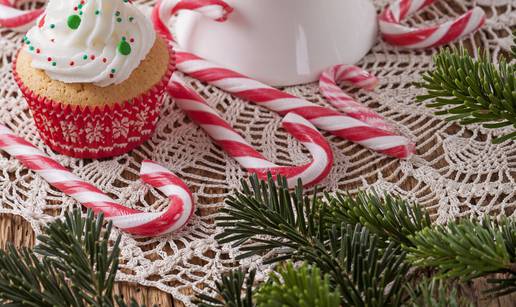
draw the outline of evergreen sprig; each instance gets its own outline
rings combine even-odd
[[[513,35],[513,39],[514,43],[512,47],[511,45],[512,55],[513,60],[516,60],[516,31],[511,35]]]
[[[290,193],[285,178],[278,178],[277,184],[270,176],[268,182],[261,181],[254,175],[250,180],[250,185],[246,181],[242,181],[242,192],[236,192],[236,196],[230,196],[226,202],[228,207],[221,209],[222,215],[217,218],[217,226],[224,228],[223,232],[215,237],[221,243],[232,243],[236,247],[252,241],[252,244],[245,244],[241,249],[244,253],[236,257],[241,259],[268,251],[280,247],[283,251],[280,256],[266,259],[267,264],[296,257],[300,250],[307,246],[324,249],[326,247],[317,245],[326,240],[330,229],[324,219],[327,211],[322,202],[315,197],[311,199],[304,195],[302,185],[298,185],[294,193]]]
[[[263,254],[276,248],[277,255],[265,261],[269,263],[289,259],[302,261],[316,266],[325,274],[329,274],[333,286],[341,289],[342,303],[346,305],[363,306],[377,306],[396,305],[402,298],[401,286],[409,266],[405,262],[405,254],[397,242],[387,242],[358,223],[348,216],[337,223],[336,219],[342,211],[328,211],[328,204],[321,199],[316,194],[311,198],[304,195],[302,185],[298,185],[294,193],[290,193],[285,178],[278,178],[277,183],[271,178],[266,182],[260,181],[254,175],[250,180],[250,184],[243,182],[242,192],[227,200],[228,207],[222,210],[223,215],[217,219],[217,225],[225,228],[216,238],[221,243],[231,243],[235,246],[241,246],[242,253],[237,259]],[[344,201],[345,195],[336,204],[351,204]],[[407,217],[406,222],[412,227],[415,223]],[[370,221],[377,212],[373,211],[365,211],[371,214]],[[407,212],[414,209],[407,205]]]
[[[200,307],[220,307],[224,306],[231,307],[254,307],[253,292],[253,287],[256,271],[254,270],[250,271],[247,275],[241,270],[233,270],[227,275],[222,277],[222,281],[215,281],[216,288],[212,290],[218,295],[214,297],[202,294],[199,294],[194,302]],[[242,291],[245,283],[246,290]],[[245,293],[244,297],[241,293]]]
[[[305,264],[297,268],[290,262],[278,269],[278,274],[272,275],[268,283],[260,287],[255,297],[257,306],[266,307],[284,306],[287,307],[311,307],[315,306],[322,307],[340,307],[340,296],[339,292],[331,289],[328,275],[322,275],[320,271],[317,267],[311,267]]]
[[[468,280],[479,277],[490,277],[489,282],[494,286],[488,293],[495,295],[504,295],[515,291],[516,228],[514,219],[502,219],[497,222],[487,219],[482,222],[459,220],[443,226],[432,226],[428,212],[419,206],[388,195],[380,196],[375,193],[359,193],[355,195],[339,194],[320,197],[315,193],[309,198],[299,185],[292,194],[288,190],[285,178],[278,178],[276,183],[271,178],[265,183],[252,176],[248,183],[242,182],[243,190],[227,200],[227,206],[216,224],[225,228],[217,238],[222,243],[232,243],[243,251],[238,259],[255,255],[275,255],[268,262],[280,262],[286,259],[302,262],[320,270],[322,277],[325,273],[329,278],[331,289],[340,293],[341,304],[348,306],[397,306],[401,304],[416,306],[423,304],[430,306],[465,306],[470,304],[456,298],[456,291],[447,287],[445,283],[430,282],[416,283],[407,274],[410,264],[415,268],[430,268],[437,271],[441,277]],[[506,274],[492,278],[492,274]]]
[[[419,101],[433,101],[426,106],[439,109],[435,114],[440,115],[446,115],[449,121],[458,121],[462,124],[467,125],[475,123],[479,123],[488,128],[512,127],[515,131],[494,140],[495,144],[516,138],[516,65],[509,64],[502,57],[498,65],[493,64],[485,53],[477,60],[473,59],[463,48],[459,49],[445,49],[434,57],[435,69],[423,75],[424,81],[417,86],[427,89],[427,94],[417,97]]]
[[[50,223],[44,230],[44,234],[37,237],[40,243],[32,250],[28,249],[16,250],[11,244],[6,251],[0,251],[0,303],[4,305],[23,306],[127,306],[122,299],[113,295],[114,280],[117,271],[120,252],[119,246],[120,236],[113,242],[109,242],[112,228],[111,222],[104,228],[104,220],[102,214],[95,218],[92,211],[88,211],[87,217],[82,219],[80,209],[71,213],[66,213],[64,219]],[[134,299],[129,306],[138,306]]]
[[[488,218],[480,222],[465,220],[450,223],[445,226],[437,226],[423,230],[411,237],[413,247],[406,247],[409,254],[408,259],[416,266],[437,268],[441,276],[457,278],[468,280],[497,273],[507,275],[500,278],[491,278],[487,281],[495,286],[488,292],[495,295],[505,295],[516,291],[516,220],[504,218],[498,223]]]
[[[457,288],[450,285],[444,281],[434,278],[430,279],[425,279],[421,281],[414,287],[410,285],[406,287],[410,297],[409,301],[404,305],[412,307],[418,307],[422,306],[429,307],[471,307],[475,306],[464,297],[459,297]]]
[[[331,221],[334,223],[340,223],[344,222],[353,225],[360,224],[365,226],[370,231],[386,241],[392,241],[409,245],[412,243],[408,237],[432,225],[430,217],[427,211],[417,205],[413,205],[402,199],[387,194],[380,196],[376,193],[365,193],[361,192],[353,196],[346,194],[338,193],[334,196],[326,194],[326,201],[331,213]]]

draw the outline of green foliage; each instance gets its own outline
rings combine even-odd
[[[406,248],[409,253],[408,258],[416,267],[433,267],[438,269],[440,276],[450,278],[459,278],[463,280],[470,280],[482,276],[498,273],[506,274],[510,277],[494,278],[487,280],[495,286],[489,292],[495,295],[505,295],[516,291],[516,222],[512,219],[503,219],[499,222],[495,222],[490,219],[486,219],[481,222],[464,220],[456,222],[451,222],[445,226],[437,226],[423,230],[411,237],[413,247]]]
[[[415,288],[410,286],[410,285],[406,287],[410,296],[410,298],[408,302],[404,304],[405,306],[418,307],[471,307],[475,305],[463,298],[458,298],[457,287],[452,287],[445,282],[434,278],[435,279],[426,279],[420,282]]]
[[[381,197],[374,193],[365,193],[361,192],[354,196],[337,193],[335,197],[326,193],[326,199],[332,215],[331,220],[335,223],[340,223],[344,222],[353,225],[360,224],[365,226],[369,231],[379,236],[382,240],[398,242],[407,245],[412,243],[407,237],[431,225],[431,220],[427,211],[423,209],[418,205],[412,205],[400,198],[396,198],[386,194]]]
[[[378,246],[378,237],[369,233],[367,229],[358,224],[354,226],[344,224],[340,227],[334,227],[326,246],[327,251],[315,250],[308,248],[303,249],[304,260],[319,267],[324,273],[328,273],[333,281],[341,290],[342,304],[348,306],[399,306],[403,296],[403,284],[406,280],[406,274],[409,267],[405,260],[405,254],[397,243],[391,242],[385,249]]]
[[[310,267],[306,265],[296,268],[290,262],[278,270],[279,275],[272,275],[270,281],[261,287],[256,295],[256,305],[262,307],[288,306],[295,307],[310,307],[314,306],[325,307],[340,307],[340,294],[330,288],[329,275],[322,277],[319,269],[315,267]]]
[[[516,59],[516,31],[514,32],[513,33],[513,37],[514,43],[511,49],[512,50],[512,54],[513,60]]]
[[[217,226],[224,227],[224,231],[215,238],[221,243],[232,242],[234,246],[239,246],[245,243],[254,242],[241,247],[241,251],[246,252],[236,257],[240,259],[269,251],[275,248],[282,248],[285,252],[276,258],[265,260],[270,263],[292,258],[297,258],[300,249],[307,246],[316,247],[329,236],[324,218],[326,210],[324,204],[315,197],[311,200],[303,194],[303,188],[299,184],[294,193],[290,193],[285,178],[278,179],[278,187],[271,177],[267,182],[258,180],[254,175],[250,180],[250,185],[243,181],[242,192],[236,192],[235,196],[230,196],[225,203],[229,206],[221,210],[223,214],[217,218]],[[268,235],[267,239],[260,238]],[[319,247],[324,249],[324,245]]]
[[[217,225],[225,228],[217,238],[220,243],[232,243],[236,246],[241,246],[242,254],[238,256],[239,259],[264,253],[276,248],[281,248],[281,252],[267,262],[276,262],[287,259],[300,260],[318,267],[324,274],[328,274],[333,287],[341,289],[342,304],[358,306],[389,306],[398,304],[402,296],[401,285],[408,267],[405,261],[405,254],[396,242],[386,242],[359,224],[349,224],[351,219],[342,219],[341,223],[337,223],[335,214],[327,209],[328,205],[315,195],[311,199],[305,196],[301,184],[296,188],[295,192],[289,193],[285,178],[279,178],[276,184],[270,177],[268,182],[263,182],[254,177],[250,179],[250,186],[244,181],[242,192],[227,200],[228,207],[223,210],[223,216],[217,219]]]
[[[424,82],[418,85],[427,90],[427,94],[419,97],[419,101],[433,100],[427,107],[440,109],[436,115],[446,115],[449,121],[459,121],[465,125],[476,123],[480,123],[487,128],[513,127],[515,131],[498,138],[493,142],[500,143],[510,139],[516,139],[516,80],[515,74],[516,66],[508,64],[503,57],[497,66],[491,62],[487,55],[482,55],[479,60],[473,59],[463,48],[459,49],[444,50],[435,56],[435,70],[427,73],[423,76]]]
[[[215,290],[217,297],[213,297],[201,294],[197,295],[197,301],[193,301],[200,307],[217,307],[221,306],[234,307],[250,307],[254,306],[253,299],[253,285],[256,271],[252,271],[245,277],[245,273],[240,270],[236,270],[230,272],[227,276],[223,276],[221,282],[217,281]],[[246,286],[245,295],[246,296],[242,297],[244,282]]]
[[[107,228],[103,228],[104,221],[101,214],[97,219],[90,210],[86,219],[81,218],[81,211],[77,210],[70,214],[66,212],[64,221],[60,220],[50,223],[44,231],[44,235],[38,236],[39,243],[33,251],[29,249],[16,250],[13,246],[9,246],[7,251],[0,251],[0,303],[7,305],[40,306],[127,306],[121,299],[113,296],[114,279],[118,268],[119,248],[120,236],[114,242],[110,242],[112,224],[108,223]],[[133,300],[129,306],[139,306]]]

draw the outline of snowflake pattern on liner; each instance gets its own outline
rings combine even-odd
[[[161,81],[139,96],[126,101],[100,107],[85,107],[68,105],[48,99],[39,95],[24,85],[22,81],[16,72],[16,62],[13,63],[13,72],[14,78],[25,98],[28,104],[42,140],[54,150],[62,154],[78,158],[91,158],[98,159],[122,155],[134,149],[146,141],[152,134],[158,121],[160,111],[164,98],[163,92],[175,68],[174,61],[174,53],[170,45],[169,47],[170,59],[168,69]]]

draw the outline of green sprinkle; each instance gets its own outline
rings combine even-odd
[[[116,71],[117,70],[113,68],[112,70],[111,68],[111,73],[115,73]]]
[[[83,5],[81,4],[79,4],[78,7],[80,9],[82,9]]]
[[[50,24],[50,28],[53,29],[55,28],[55,24]]]
[[[126,56],[130,54],[131,52],[131,47],[129,43],[128,43],[124,40],[122,40],[118,45],[118,50],[122,55],[126,55]]]
[[[74,30],[78,28],[80,25],[81,21],[81,17],[77,15],[72,15],[68,17],[67,24],[69,27],[70,28]]]
[[[115,16],[120,16],[121,13],[118,11],[115,13]]]
[[[35,48],[32,46],[30,46],[29,49],[31,51],[33,51]]]
[[[88,55],[84,55],[83,58],[85,60],[89,59],[88,58]]]
[[[119,17],[115,20],[117,20],[117,22],[121,22],[122,20],[123,19]]]
[[[58,64],[56,62],[52,62],[52,66],[56,66]]]
[[[99,15],[100,13],[99,9],[98,11],[97,9],[95,12],[95,15]]]
[[[129,21],[132,22],[134,19],[134,17],[129,17]]]
[[[83,12],[81,11],[80,10],[79,15],[83,15]]]

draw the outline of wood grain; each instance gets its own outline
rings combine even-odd
[[[35,235],[30,226],[23,218],[7,214],[0,214],[0,248],[5,248],[7,242],[11,242],[18,247],[30,247],[34,245],[35,239]],[[142,286],[137,284],[127,283],[117,283],[115,287],[115,293],[122,295],[125,298],[134,298],[140,303],[149,306],[175,306],[180,307],[185,305],[180,302],[175,301],[171,295],[154,288]],[[465,287],[461,292],[475,302],[477,306],[496,307],[509,307],[516,306],[516,294],[494,299],[485,297],[482,293],[488,286],[486,279],[480,279]],[[383,175],[388,177],[397,169],[398,165],[392,164],[385,170]],[[409,179],[403,183],[403,188],[409,189],[416,184],[415,180]],[[352,188],[356,188],[356,186],[340,186],[343,190]],[[193,291],[187,291],[184,293],[188,295],[193,295]],[[371,165],[371,168],[379,168],[379,165]],[[466,48],[471,49],[471,45],[466,43]],[[391,162],[386,159],[385,164]],[[423,18],[426,15],[422,14]]]
[[[30,225],[21,217],[8,214],[0,214],[0,248],[4,249],[9,241],[17,247],[30,247],[34,245],[35,239],[35,235]],[[117,283],[115,286],[115,293],[121,295],[125,298],[133,298],[140,303],[149,306],[159,306],[168,307],[166,306],[180,307],[184,306],[181,302],[175,301],[171,295],[154,288],[131,283]],[[485,279],[481,279],[468,286],[463,292],[471,299],[477,302],[477,306],[496,307],[509,307],[516,306],[516,294],[495,299],[483,298],[482,291],[488,287],[487,283]],[[188,295],[193,295],[193,292],[189,291]]]

